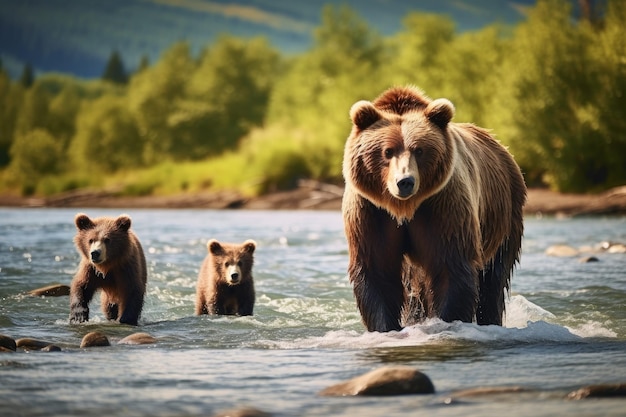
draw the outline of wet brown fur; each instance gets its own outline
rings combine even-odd
[[[255,292],[252,271],[256,246],[255,241],[247,240],[243,244],[222,243],[212,238],[207,244],[208,253],[203,262],[199,273],[196,291],[196,297],[195,314],[226,315],[252,315],[255,301]],[[226,276],[227,265],[233,265],[238,263],[240,264],[241,276],[240,282],[234,285],[228,283]]]
[[[519,258],[523,228],[522,208],[526,198],[526,189],[521,172],[509,152],[484,129],[470,124],[451,123],[454,107],[445,99],[431,100],[413,86],[389,89],[373,102],[357,102],[351,109],[353,128],[345,147],[343,171],[346,185],[342,208],[349,251],[349,276],[364,323],[369,331],[389,331],[431,317],[484,324],[501,324],[504,311],[504,290],[509,288],[511,272]],[[387,151],[395,156],[410,155],[417,163],[418,190],[407,199],[400,199],[388,190],[388,179],[395,174],[390,160],[384,156]]]
[[[89,320],[89,303],[97,290],[101,290],[101,308],[107,319],[127,324],[136,325],[142,311],[147,279],[147,271],[144,253],[138,238],[130,228],[131,220],[128,216],[122,215],[116,218],[106,217],[91,219],[85,214],[80,213],[75,216],[77,231],[74,242],[78,251],[81,255],[81,260],[70,287],[70,323],[79,323]],[[97,264],[91,261],[90,246],[92,241],[101,241],[106,247],[106,261]]]

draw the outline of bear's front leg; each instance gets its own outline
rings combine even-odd
[[[384,211],[377,208],[367,201],[361,200],[361,211],[344,211],[346,236],[348,241],[349,257],[348,275],[353,287],[354,295],[364,323],[369,331],[385,332],[402,329],[401,320],[401,313],[405,298],[405,292],[402,280],[402,264],[404,253],[404,229]]]
[[[94,285],[95,275],[90,267],[81,267],[74,278],[70,290],[70,313],[69,317],[70,323],[81,323],[89,320],[89,303],[93,297],[94,294],[97,287]]]

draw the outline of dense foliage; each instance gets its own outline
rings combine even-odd
[[[494,25],[475,32],[456,33],[454,23],[446,16],[415,13],[406,16],[399,34],[383,38],[349,8],[326,7],[311,50],[290,58],[282,55],[262,38],[244,39],[224,36],[194,57],[185,41],[175,44],[153,65],[145,64],[125,82],[119,77],[124,63],[116,53],[101,80],[85,81],[57,74],[45,74],[27,82],[11,80],[0,68],[0,172],[3,192],[27,194],[49,194],[82,187],[118,187],[119,192],[145,194],[232,188],[245,193],[259,193],[295,186],[298,177],[340,182],[343,146],[350,129],[348,110],[357,99],[372,99],[391,85],[416,84],[432,97],[448,97],[458,109],[454,121],[475,123],[490,128],[513,153],[531,185],[545,184],[562,191],[595,191],[626,183],[626,42],[622,28],[626,20],[626,1],[610,0],[601,20],[574,20],[566,0],[540,0],[529,12],[526,21],[513,28]]]

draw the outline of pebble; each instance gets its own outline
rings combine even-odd
[[[151,344],[156,343],[157,339],[147,333],[142,332],[138,332],[125,337],[118,342],[118,344],[127,344],[134,345]]]
[[[626,383],[617,383],[615,384],[602,384],[586,386],[572,392],[568,395],[568,399],[577,400],[588,398],[617,397],[626,397]]]
[[[28,292],[29,295],[36,296],[46,296],[53,297],[68,296],[70,293],[70,287],[66,285],[58,284],[55,284],[32,290]]]
[[[382,396],[416,394],[431,394],[435,392],[434,387],[429,377],[418,370],[414,368],[406,366],[387,366],[369,372],[365,374],[344,382],[328,387],[319,393],[323,396],[353,396],[357,395],[366,396]]]
[[[579,259],[580,264],[581,263],[584,263],[599,262],[599,260],[597,257],[593,256],[587,256]]]
[[[90,347],[95,347],[110,346],[110,343],[106,335],[100,332],[90,332],[85,335],[82,340],[80,346],[81,348]]]
[[[58,352],[63,350],[59,347],[59,346],[51,344],[41,349],[42,352]]]
[[[15,340],[5,335],[1,334],[0,335],[0,348],[1,348],[5,349],[2,351],[16,351],[17,346]]]

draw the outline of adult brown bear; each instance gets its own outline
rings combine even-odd
[[[519,258],[523,231],[523,208],[526,198],[526,187],[519,168],[508,151],[485,130],[471,124],[451,123],[455,107],[446,99],[431,100],[415,87],[396,87],[386,91],[373,102],[359,100],[350,110],[353,128],[345,146],[343,172],[346,183],[342,210],[349,251],[348,273],[364,324],[371,331],[392,331],[429,317],[438,317],[446,321],[462,321],[501,325],[505,302],[504,290],[509,288],[511,272]]]

